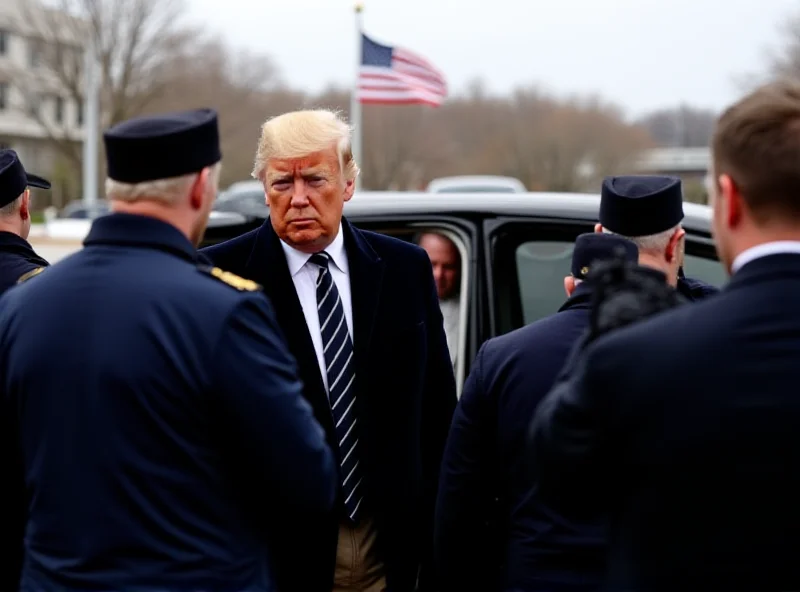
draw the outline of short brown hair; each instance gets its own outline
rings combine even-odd
[[[791,218],[800,223],[800,82],[783,80],[762,86],[728,108],[718,120],[712,143],[715,175],[726,174],[732,178],[756,220],[763,223],[778,216]]]

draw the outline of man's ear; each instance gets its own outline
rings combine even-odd
[[[601,233],[603,232],[603,228],[601,224],[600,223],[596,223],[594,227],[594,231],[597,233]]]
[[[678,228],[672,235],[667,245],[665,256],[666,262],[672,263],[680,251],[678,248],[681,240],[685,235],[685,230],[682,228]]]
[[[567,297],[571,297],[571,296],[574,291],[576,286],[575,279],[573,276],[569,275],[569,276],[564,277],[564,287]]]
[[[21,203],[20,208],[20,215],[23,220],[27,220],[30,216],[30,189],[26,189],[23,194]]]
[[[741,193],[735,181],[728,174],[721,174],[718,179],[719,187],[719,194],[717,199],[721,200],[720,206],[722,207],[724,215],[724,221],[728,227],[733,228],[740,224],[745,206]]]
[[[202,209],[207,186],[209,180],[210,168],[206,167],[196,177],[192,185],[189,198],[191,207],[195,210],[199,210]]]
[[[355,179],[345,181],[344,201],[349,201],[352,197],[354,193],[355,187]]]

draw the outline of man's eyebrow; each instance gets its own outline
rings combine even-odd
[[[274,173],[269,173],[267,177],[269,182],[284,181],[292,179],[292,174],[288,172],[272,172]]]

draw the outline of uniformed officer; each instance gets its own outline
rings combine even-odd
[[[48,265],[47,261],[38,255],[27,241],[31,226],[30,209],[30,187],[48,189],[52,186],[47,180],[26,172],[16,152],[9,149],[0,150],[0,295],[26,275],[36,273]]]
[[[613,258],[618,248],[626,261],[637,262],[638,250],[633,242],[609,234],[589,233],[578,236],[573,253],[571,274],[564,279],[568,299],[556,314],[484,343],[478,353],[454,415],[443,460],[436,516],[436,550],[442,591],[480,590],[484,591],[511,590],[597,590],[605,565],[605,539],[601,518],[577,517],[557,513],[541,501],[535,476],[531,483],[524,448],[528,425],[537,405],[550,389],[577,340],[589,329],[593,287],[586,279],[594,263]],[[496,522],[496,532],[488,531],[485,524]],[[499,505],[493,509],[492,499],[499,498]]]
[[[718,288],[696,279],[687,278],[683,272],[685,230],[680,226],[684,216],[681,180],[677,177],[661,176],[634,175],[604,178],[602,187],[599,220],[595,230],[621,235],[633,241],[639,249],[641,265],[657,269],[666,274],[668,282],[683,296],[690,301],[696,301],[719,292]]]
[[[25,491],[24,564],[11,565],[4,558],[1,590],[217,590],[265,592],[272,590],[269,560],[275,514],[328,515],[338,488],[337,466],[308,404],[303,401],[295,362],[286,347],[270,304],[256,283],[198,263],[197,251],[217,190],[220,155],[217,115],[209,109],[127,120],[104,133],[108,174],[106,191],[114,212],[95,221],[81,251],[7,292],[0,314],[0,382],[2,435],[0,463],[4,493]],[[20,507],[4,505],[3,549],[18,547],[24,533],[6,527],[19,522]]]

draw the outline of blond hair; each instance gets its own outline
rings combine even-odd
[[[264,183],[268,161],[275,158],[284,159],[301,158],[313,153],[329,149],[334,145],[338,154],[340,170],[346,181],[352,181],[357,177],[359,170],[352,153],[351,140],[351,127],[342,120],[337,112],[321,109],[289,112],[267,120],[262,126],[252,176]]]
[[[134,202],[140,200],[148,200],[161,202],[171,206],[185,196],[200,173],[199,172],[181,176],[137,183],[125,183],[111,179],[106,179],[105,186],[106,195],[108,199],[129,202]],[[221,165],[219,162],[209,168],[209,186],[216,191]]]

